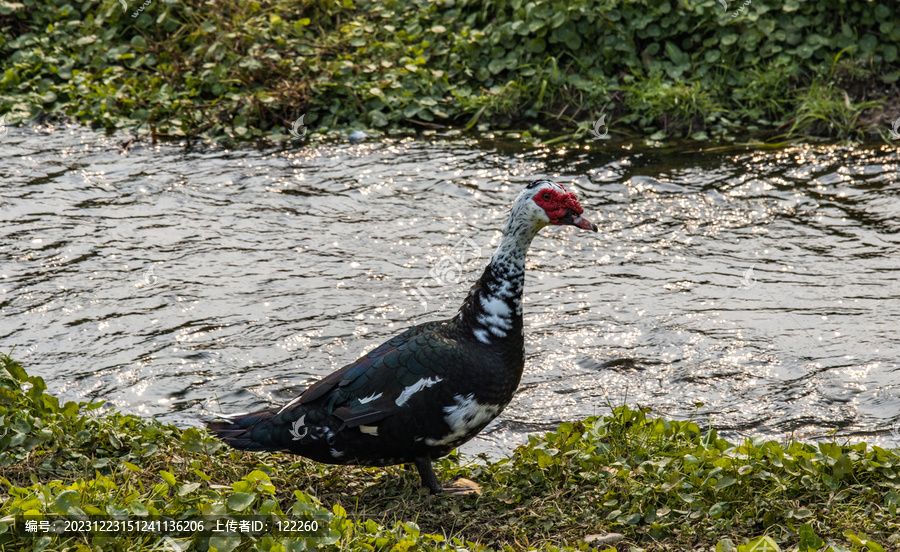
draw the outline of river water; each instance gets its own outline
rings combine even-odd
[[[285,403],[307,386],[413,324],[451,316],[496,246],[512,199],[534,177],[549,177],[575,188],[588,217],[601,227],[597,235],[568,227],[546,227],[531,245],[525,291],[526,369],[517,396],[499,418],[461,451],[503,456],[532,434],[624,404],[653,408],[655,415],[710,423],[731,440],[759,434],[777,438],[824,439],[833,431],[840,438],[900,447],[900,156],[890,146],[791,146],[778,149],[674,147],[662,150],[592,141],[571,149],[527,147],[512,140],[451,136],[292,144],[288,150],[137,144],[125,149],[123,136],[107,138],[82,127],[11,128],[0,140],[0,345],[64,400],[103,399],[118,410],[194,427],[217,412],[246,411]]]

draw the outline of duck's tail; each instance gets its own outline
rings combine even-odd
[[[273,421],[277,411],[263,410],[258,412],[219,416],[223,419],[207,422],[207,428],[210,432],[230,446],[237,449],[252,451],[273,451],[284,450],[284,446],[277,437]]]

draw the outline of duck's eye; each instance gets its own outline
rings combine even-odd
[[[549,201],[551,199],[551,195],[548,193],[544,193],[543,196],[542,196],[545,201]]]

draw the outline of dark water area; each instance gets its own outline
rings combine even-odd
[[[656,415],[714,425],[729,440],[751,435],[812,440],[831,437],[900,447],[900,158],[896,148],[881,145],[653,150],[591,141],[576,149],[528,148],[509,142],[442,137],[292,145],[288,150],[139,144],[125,152],[122,137],[107,138],[82,128],[11,128],[0,142],[0,351],[9,352],[63,400],[107,400],[110,408],[192,427],[218,412],[241,412],[285,403],[314,381],[350,362],[410,325],[451,316],[497,245],[510,204],[524,185],[537,177],[549,177],[575,188],[588,217],[601,227],[597,235],[557,226],[544,229],[531,246],[525,289],[526,369],[517,395],[498,419],[461,451],[504,456],[531,434],[626,404],[652,408]]]

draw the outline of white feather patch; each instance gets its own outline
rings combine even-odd
[[[395,402],[398,407],[403,406],[413,395],[421,390],[434,385],[443,380],[439,377],[433,378],[423,378],[411,385],[405,388]]]
[[[378,427],[376,426],[372,426],[360,425],[359,428],[362,433],[370,435],[377,436],[378,434]]]
[[[384,394],[382,393],[377,393],[364,398],[359,399],[359,403],[361,404],[365,404],[379,398]]]
[[[248,412],[237,413],[227,414],[216,414],[216,416],[232,423],[234,423],[233,420],[250,414],[249,410]]]
[[[473,330],[473,333],[478,340],[486,344],[490,344],[490,339],[488,334],[486,330],[479,328]]]
[[[499,319],[507,323],[510,316],[510,309],[504,300],[494,297],[481,297],[481,303],[485,312],[489,317]]]
[[[302,395],[301,395],[292,400],[283,407],[281,408],[277,414],[281,414],[282,413],[286,410],[298,403],[300,400]]]
[[[465,398],[458,394],[454,398],[456,405],[444,407],[445,421],[450,428],[450,433],[441,439],[425,439],[426,444],[433,446],[445,445],[450,444],[464,437],[475,429],[495,418],[502,408],[498,405],[477,403],[473,394],[469,393]]]

